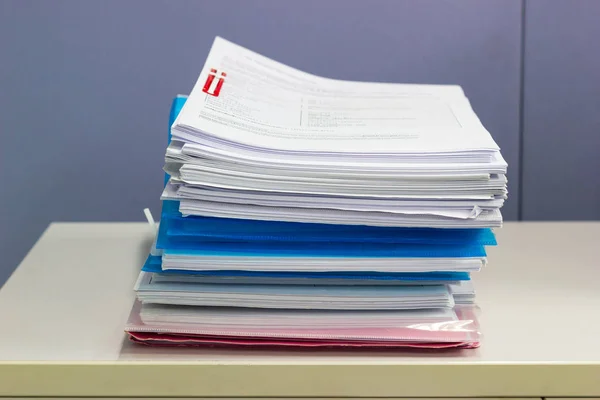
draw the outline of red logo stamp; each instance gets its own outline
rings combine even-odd
[[[218,97],[225,80],[226,74],[225,72],[221,72],[219,78],[217,79],[218,74],[217,69],[212,68],[210,71],[209,75],[206,80],[202,90],[205,93],[215,97]]]

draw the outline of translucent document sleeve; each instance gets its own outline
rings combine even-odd
[[[134,341],[157,345],[210,345],[215,344],[245,346],[338,347],[350,346],[365,347],[478,347],[481,338],[474,307],[458,307],[453,309],[406,311],[371,311],[367,313],[359,311],[271,310],[245,310],[222,308],[189,307],[158,305],[143,305],[136,303],[132,310],[126,329]]]

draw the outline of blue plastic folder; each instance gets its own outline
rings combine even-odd
[[[205,271],[173,270],[163,271],[161,267],[161,257],[157,256],[149,256],[146,261],[142,269],[146,272],[170,274],[176,274],[206,276],[233,277],[254,277],[277,278],[318,279],[320,278],[329,279],[336,279],[386,281],[437,281],[465,281],[470,280],[470,274],[467,272],[443,271],[437,272],[394,273],[372,272],[276,272],[254,271],[229,271],[223,270]]]
[[[158,248],[180,247],[185,248],[206,242],[223,241],[325,242],[362,243],[389,243],[484,246],[496,245],[495,235],[490,228],[459,229],[412,228],[322,224],[291,222],[266,221],[194,216],[184,217],[178,212],[178,201],[163,201],[163,209],[161,215],[161,225],[157,244]]]
[[[469,240],[469,235],[461,242],[456,239],[459,234],[440,229],[406,228],[387,228],[377,227],[294,223],[281,223],[269,221],[233,220],[215,218],[181,217],[178,228],[172,229],[172,223],[167,215],[163,211],[156,247],[164,250],[165,254],[213,256],[314,257],[441,257],[445,258],[466,257],[486,257],[485,248],[475,240]],[[199,240],[201,231],[211,236],[220,231],[221,237],[217,240]],[[252,232],[269,230],[271,235],[255,237]],[[283,225],[286,234],[281,235],[275,231]],[[163,210],[175,206],[164,201]],[[296,224],[296,231],[284,226],[287,224]],[[287,240],[271,240],[275,237],[285,237]],[[432,240],[427,237],[440,237],[441,241]],[[420,239],[414,232],[420,232]],[[172,234],[173,229],[180,234]]]

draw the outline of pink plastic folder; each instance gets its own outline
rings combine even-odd
[[[339,348],[429,348],[433,349],[456,348],[477,348],[481,340],[474,307],[456,307],[451,316],[445,315],[437,317],[435,313],[420,321],[412,317],[404,318],[408,313],[400,311],[382,313],[394,318],[399,317],[394,326],[386,322],[380,326],[362,326],[357,328],[354,324],[332,328],[313,327],[310,323],[301,328],[287,327],[283,328],[267,324],[261,325],[261,320],[257,320],[256,325],[236,329],[234,321],[226,326],[212,325],[209,320],[204,323],[164,322],[158,321],[144,322],[140,316],[141,305],[137,302],[132,311],[126,330],[133,342],[153,346],[188,346],[192,347],[205,346],[234,347]],[[344,317],[345,311],[331,313],[332,317]],[[310,314],[303,313],[301,318],[307,318]],[[288,318],[295,318],[294,312]],[[373,314],[365,313],[365,317]]]
[[[130,332],[130,339],[135,343],[152,346],[177,347],[250,347],[263,348],[267,347],[318,348],[412,348],[435,349],[460,348],[475,348],[479,346],[479,342],[441,342],[437,343],[433,342],[428,343],[424,342],[380,342],[372,341],[354,342],[350,341],[302,340],[252,339],[207,337],[188,335],[179,335],[155,333]]]

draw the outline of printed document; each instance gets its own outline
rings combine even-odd
[[[498,147],[473,111],[459,86],[369,83],[334,80],[309,74],[292,68],[217,37],[195,86],[172,128],[173,137],[189,143],[209,144],[213,147],[228,150],[238,147],[251,152],[298,153],[308,152],[319,154],[345,153],[391,155],[396,154],[494,152]]]

